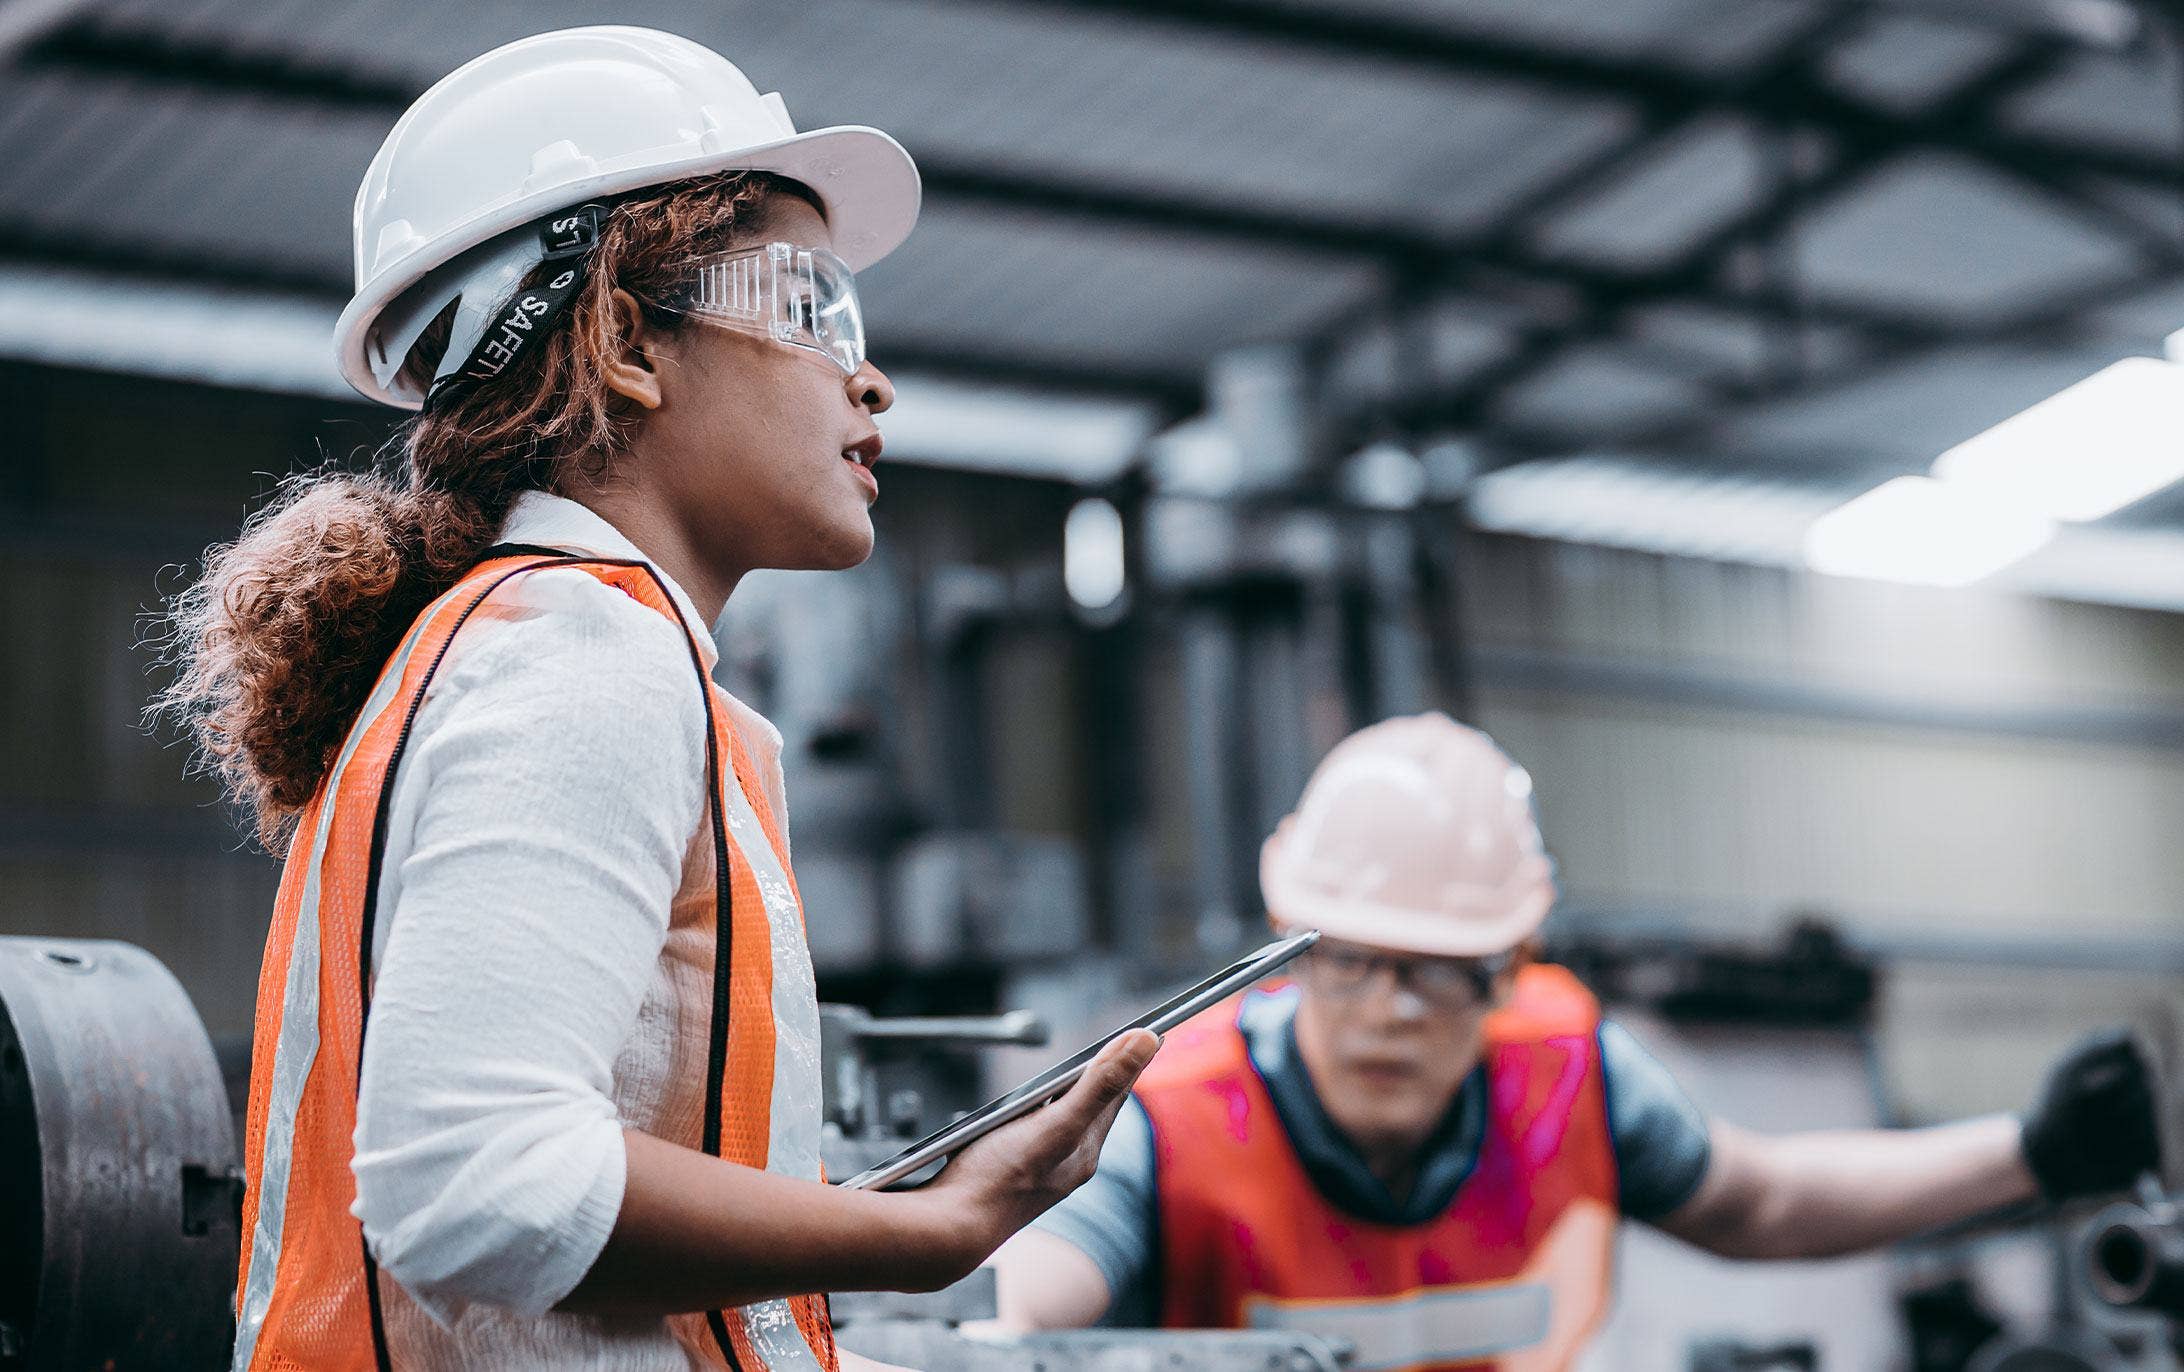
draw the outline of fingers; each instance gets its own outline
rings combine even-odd
[[[1138,1077],[1159,1047],[1158,1036],[1141,1029],[1127,1032],[1105,1046],[1070,1090],[1043,1114],[1053,1116],[1056,1127],[1082,1133],[1104,1119],[1110,1123]]]
[[[1161,1044],[1159,1036],[1146,1029],[1131,1029],[1109,1044],[1095,1060],[1093,1070],[1101,1070],[1103,1065],[1120,1078],[1116,1088],[1118,1092],[1127,1091],[1154,1056]]]
[[[1117,1108],[1160,1047],[1160,1038],[1148,1030],[1132,1029],[1111,1042],[1094,1061],[1086,1075],[1088,1079],[1095,1079],[1095,1089],[1105,1108]]]
[[[1085,1144],[1095,1158],[1098,1154],[1106,1137],[1129,1098],[1127,1084],[1125,1089],[1114,1094],[1094,1116],[1084,1131]],[[1130,1084],[1134,1084],[1136,1075],[1133,1071]]]

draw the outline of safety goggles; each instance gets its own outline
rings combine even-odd
[[[1382,968],[1388,970],[1394,980],[1431,1005],[1447,1010],[1464,1010],[1486,1004],[1492,999],[1495,982],[1511,961],[1508,953],[1485,958],[1458,958],[1388,954],[1361,947],[1323,942],[1305,955],[1302,965],[1314,989],[1336,999],[1352,999],[1367,993]]]
[[[854,276],[848,265],[829,251],[774,241],[763,246],[701,258],[696,263],[696,296],[687,313],[703,322],[764,337],[826,356],[846,376],[854,374],[866,360],[866,336]]]

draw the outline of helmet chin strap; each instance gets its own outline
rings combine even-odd
[[[529,227],[477,246],[428,274],[390,304],[377,321],[367,350],[372,374],[381,386],[392,386],[420,337],[452,302],[481,299],[496,302],[507,297],[539,258],[535,231]],[[451,346],[443,358],[463,359],[477,339],[471,337],[460,349]]]
[[[490,381],[528,352],[547,331],[580,286],[608,207],[588,203],[550,216],[531,234],[517,235],[509,248],[495,255],[464,283],[450,339],[424,401],[428,411],[481,382]],[[541,263],[567,263],[539,284],[511,295],[514,285]]]
[[[372,373],[382,386],[391,386],[419,339],[451,302],[457,303],[456,317],[428,393],[443,393],[451,379],[462,375],[469,384],[503,371],[553,320],[583,277],[580,260],[595,243],[605,207],[590,204],[558,212],[547,220],[481,245],[425,277],[384,313],[371,348]],[[514,301],[520,282],[544,260],[578,259],[576,274],[558,292],[547,289],[561,274]],[[507,325],[507,337],[488,337],[496,325]],[[540,314],[534,297],[548,297],[549,307]]]

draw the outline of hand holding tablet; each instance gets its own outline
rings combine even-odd
[[[1109,1044],[1138,1028],[1160,1035],[1286,964],[1318,940],[1318,931],[1309,931],[1267,945],[1153,1009],[1015,1089],[912,1144],[885,1161],[840,1183],[850,1189],[889,1189],[998,1128],[1028,1114],[1067,1092]]]

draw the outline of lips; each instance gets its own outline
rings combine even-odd
[[[1417,1073],[1417,1067],[1414,1063],[1388,1060],[1363,1060],[1351,1062],[1350,1067],[1353,1072],[1368,1079],[1389,1081],[1411,1077]]]
[[[841,454],[844,461],[852,466],[854,478],[865,488],[867,503],[878,498],[878,482],[873,470],[883,446],[880,435],[875,431],[842,449]]]
[[[880,434],[876,431],[841,449],[841,454],[844,459],[869,470],[875,466],[883,448],[883,441]]]

